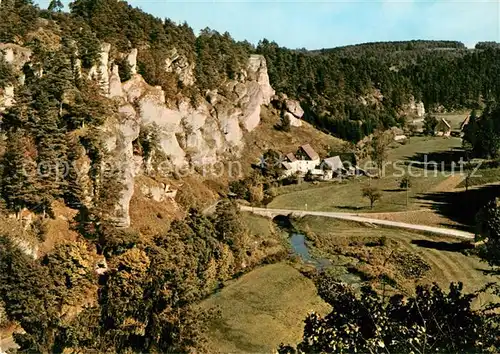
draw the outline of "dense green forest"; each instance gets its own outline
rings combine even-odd
[[[22,41],[23,35],[33,30],[35,21],[23,21],[38,16],[54,20],[63,37],[74,40],[84,66],[89,67],[96,61],[99,48],[96,40],[111,43],[117,52],[126,52],[133,48],[139,48],[138,64],[139,70],[149,84],[162,86],[169,97],[174,97],[180,92],[192,97],[203,98],[206,90],[219,87],[226,79],[237,79],[250,53],[260,53],[266,57],[271,84],[277,91],[300,100],[306,112],[305,118],[319,128],[347,140],[356,141],[377,129],[404,125],[403,109],[413,95],[415,101],[422,101],[428,111],[478,108],[489,102],[498,101],[500,94],[500,83],[496,79],[500,73],[500,50],[495,43],[479,42],[475,50],[469,50],[462,43],[453,41],[417,41],[372,43],[312,51],[287,49],[265,39],[255,47],[247,42],[236,42],[227,32],[222,34],[208,28],[196,35],[187,23],[177,24],[168,19],[162,20],[120,1],[96,0],[77,0],[70,4],[71,14],[39,10],[27,1],[10,0],[1,5],[16,15],[8,16],[5,10],[1,16],[5,16],[0,27],[0,41]],[[175,74],[164,70],[165,58],[184,56],[193,65],[196,82],[193,87],[185,87]],[[367,98],[363,104],[361,97]]]
[[[500,82],[496,79],[500,74],[500,50],[492,45],[480,45],[478,50],[468,50],[459,42],[421,41],[377,43],[310,52],[302,50],[298,51],[281,47],[275,43],[263,39],[255,49],[267,58],[270,79],[274,88],[302,101],[308,112],[306,118],[319,127],[349,140],[356,140],[378,128],[386,128],[403,123],[397,120],[401,109],[413,96],[417,101],[423,101],[427,110],[452,110],[464,108],[477,108],[488,102],[497,102],[500,98]],[[377,90],[383,97],[379,105],[366,106],[360,102],[360,97],[372,94]]]

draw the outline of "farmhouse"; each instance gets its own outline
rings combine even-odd
[[[448,137],[451,135],[451,131],[452,129],[450,124],[446,119],[442,118],[441,119],[438,123],[435,128],[435,135],[438,136]]]
[[[340,174],[344,171],[344,167],[341,159],[340,156],[335,156],[324,159],[320,166],[324,169],[330,170],[335,174]]]
[[[308,144],[299,147],[298,151],[295,154],[291,152],[285,155],[284,160],[282,164],[284,177],[290,176],[296,173],[300,173],[305,175],[306,173],[315,169],[320,163],[320,157],[312,147]]]
[[[313,148],[308,144],[299,147],[296,153],[286,153],[281,164],[282,170],[282,179],[297,174],[304,176],[308,175],[314,179],[326,181],[335,177],[346,176],[353,176],[365,174],[356,164],[356,156],[352,153],[341,153],[321,160],[319,156]]]
[[[313,169],[320,164],[320,158],[316,151],[308,144],[300,146],[296,154],[297,160],[298,170],[304,173],[308,171]]]
[[[465,127],[469,124],[470,119],[470,115],[468,115],[461,124],[460,127],[460,131],[463,132],[464,132]]]

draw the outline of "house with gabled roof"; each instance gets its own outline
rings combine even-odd
[[[332,156],[334,157],[329,157],[324,159],[321,164],[320,166],[324,167],[324,168],[332,170],[335,173],[340,173],[344,168],[342,160],[341,160],[340,156]]]
[[[460,125],[460,131],[463,132],[465,128],[469,123],[470,119],[470,115],[466,115],[468,116],[464,119]]]
[[[451,125],[445,118],[441,118],[435,128],[435,135],[438,136],[448,137],[451,135],[451,131],[452,131]]]
[[[285,160],[286,158],[287,162],[293,163],[293,162],[297,161],[297,159],[295,155],[293,155],[295,154],[291,152],[285,155]]]
[[[297,160],[296,162],[298,167],[298,171],[305,173],[307,173],[307,171],[315,169],[320,163],[320,158],[318,154],[308,143],[304,145],[300,146],[296,154]]]

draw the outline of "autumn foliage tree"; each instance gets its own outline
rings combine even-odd
[[[318,293],[332,308],[331,312],[325,316],[314,313],[306,317],[303,338],[296,348],[283,345],[279,348],[279,353],[352,353],[356,352],[383,353],[399,353],[403,352],[424,353],[428,351],[462,353],[496,352],[500,344],[495,328],[498,324],[498,316],[491,307],[486,306],[476,311],[472,304],[480,293],[491,290],[488,287],[477,293],[471,294],[464,293],[462,284],[451,284],[448,292],[444,291],[437,285],[416,287],[414,296],[393,295],[386,303],[382,296],[368,286],[362,287],[359,294],[346,284],[336,282],[333,276],[324,274],[317,282]]]
[[[362,195],[363,197],[368,199],[370,203],[370,207],[372,210],[375,203],[376,202],[381,199],[382,195],[382,194],[379,189],[371,186],[367,186],[362,189]]]

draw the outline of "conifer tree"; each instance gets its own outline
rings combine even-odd
[[[51,12],[61,12],[64,7],[64,5],[61,0],[51,0],[47,9]]]
[[[38,153],[37,160],[38,164],[37,177],[37,189],[40,200],[40,211],[44,213],[49,210],[53,200],[58,197],[62,196],[65,183],[65,177],[68,171],[67,144],[64,129],[59,126],[59,119],[57,109],[54,102],[50,101],[46,94],[42,93],[37,100],[38,115],[35,127],[35,134]]]
[[[1,190],[2,196],[5,200],[8,208],[17,214],[25,207],[30,208],[37,204],[35,189],[35,166],[33,161],[27,156],[27,152],[25,147],[26,141],[21,131],[9,131],[7,135],[7,144],[6,151],[2,159],[2,166],[3,168]]]

